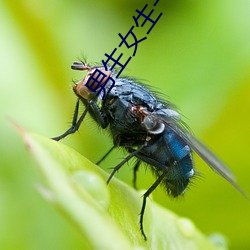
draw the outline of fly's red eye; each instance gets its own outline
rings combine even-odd
[[[95,90],[104,85],[110,76],[111,75],[111,71],[107,70],[106,71],[104,67],[95,67],[97,66],[89,67],[88,65],[81,62],[74,62],[71,67],[72,69],[77,70],[88,70],[87,74],[84,78],[74,85],[73,89],[77,96],[78,96],[86,100],[90,99],[89,98],[89,95]],[[98,75],[101,71],[102,75]]]

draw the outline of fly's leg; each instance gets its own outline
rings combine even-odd
[[[140,146],[137,150],[135,150],[131,153],[120,163],[114,168],[107,181],[107,185],[108,184],[116,172],[127,162],[139,152],[146,146],[147,146],[147,143],[144,143],[144,144]]]
[[[114,145],[101,159],[95,164],[98,165],[111,153],[116,146]]]
[[[62,135],[52,138],[54,140],[58,141],[75,132],[78,130],[82,122],[88,111],[88,106],[82,114],[78,121],[77,122],[78,117],[79,107],[79,98],[76,103],[71,127],[64,133]]]
[[[161,175],[160,175],[150,188],[144,193],[143,197],[143,201],[141,210],[140,215],[140,229],[142,234],[144,238],[144,240],[147,240],[146,234],[145,234],[143,226],[143,219],[146,205],[146,201],[147,197],[151,194],[162,181],[166,174],[166,172],[165,172]]]
[[[137,189],[136,186],[137,172],[141,163],[141,161],[139,160],[137,160],[135,165],[133,169],[133,186],[136,190]]]
[[[88,104],[89,106],[89,110],[88,110],[91,115],[95,120],[103,129],[107,127],[108,124],[106,116],[100,109],[96,102],[95,102],[92,100],[90,100]]]
[[[64,133],[61,135],[57,137],[51,138],[54,140],[58,141],[64,138],[70,134],[75,133],[79,128],[87,113],[87,112],[91,112],[90,113],[93,117],[101,126],[103,128],[107,127],[108,123],[107,125],[106,117],[101,111],[98,106],[95,102],[91,100],[86,106],[86,108],[78,120],[79,106],[80,102],[79,98],[76,103],[71,127]]]

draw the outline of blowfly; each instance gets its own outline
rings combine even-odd
[[[143,219],[147,198],[155,189],[161,183],[170,196],[175,197],[183,194],[195,174],[192,151],[194,151],[216,172],[229,182],[239,191],[244,195],[242,191],[235,181],[235,177],[222,161],[215,156],[208,148],[191,134],[182,120],[174,105],[168,101],[161,99],[145,85],[131,78],[125,77],[116,78],[117,73],[116,69],[105,68],[102,66],[90,66],[84,62],[74,62],[71,68],[77,70],[87,70],[86,76],[74,85],[73,90],[78,98],[76,104],[71,127],[63,134],[52,139],[57,141],[78,130],[87,113],[89,113],[94,120],[101,128],[110,130],[113,140],[113,146],[98,163],[102,161],[114,148],[119,147],[125,148],[128,154],[113,170],[107,181],[108,184],[116,172],[127,162],[132,158],[137,158],[134,168],[134,185],[136,178],[136,172],[142,163],[146,163],[151,169],[156,177],[156,180],[143,195],[143,200],[140,215],[140,229],[145,240],[146,240],[146,235],[143,228]],[[98,96],[86,86],[87,83],[96,69],[108,76],[99,83],[97,90],[102,90]],[[81,102],[85,107],[84,111],[79,117],[79,106]],[[112,76],[113,81],[107,77]]]

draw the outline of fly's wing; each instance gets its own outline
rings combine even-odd
[[[154,113],[153,116],[161,122],[167,127],[168,127],[172,130],[183,140],[211,167],[214,171],[220,175],[230,183],[244,196],[248,199],[247,195],[243,192],[241,188],[236,184],[236,179],[234,175],[222,161],[209,149],[201,142],[191,134],[182,122],[178,116],[174,115],[169,115],[169,111],[166,112],[167,115],[162,115],[162,110],[160,115],[158,112],[158,114]]]
[[[190,134],[187,134],[184,138],[182,137],[193,150],[210,166],[213,170],[224,178],[236,188],[241,194],[247,198],[248,198],[241,188],[237,185],[235,176],[233,174],[225,164],[209,149],[201,142],[196,138]]]
[[[180,126],[173,126],[175,127],[170,126],[172,130],[178,134],[198,155],[217,173],[227,180],[230,183],[244,196],[248,199],[248,198],[241,188],[237,185],[235,176],[233,174],[225,164],[209,149],[201,142],[187,131],[185,131],[185,129]]]

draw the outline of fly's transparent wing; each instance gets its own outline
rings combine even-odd
[[[231,182],[235,182],[236,180],[235,176],[233,174],[230,170],[217,156],[200,141],[196,138],[190,134],[187,134],[185,137],[186,142],[190,145],[195,152],[216,172],[222,176],[226,179]]]
[[[225,164],[209,149],[201,142],[187,131],[186,129],[181,126],[178,126],[178,123],[173,126],[170,125],[170,128],[180,136],[197,154],[211,167],[214,171],[220,175],[235,187],[242,195],[248,199],[247,195],[245,194],[241,188],[237,185],[235,176],[233,174]]]
[[[230,183],[244,196],[248,199],[247,195],[243,191],[237,184],[235,176],[233,174],[225,164],[209,149],[189,132],[186,126],[177,115],[172,115],[169,110],[164,110],[153,113],[155,114],[150,113],[152,116],[167,127],[168,127],[172,130],[194,150],[211,168],[213,170],[220,175]]]

